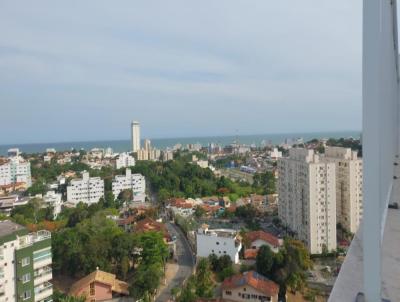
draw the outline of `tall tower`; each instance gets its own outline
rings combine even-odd
[[[134,152],[138,152],[140,149],[140,123],[136,121],[133,121],[131,124],[131,135],[132,151]]]

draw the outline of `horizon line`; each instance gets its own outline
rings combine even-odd
[[[189,136],[164,137],[145,137],[141,138],[141,142],[144,139],[157,140],[180,139],[188,139],[197,138],[201,139],[208,138],[233,137],[250,136],[273,135],[289,135],[303,134],[301,135],[308,134],[327,133],[327,134],[331,133],[340,132],[358,132],[362,133],[362,130],[359,129],[355,130],[338,130],[316,131],[294,132],[283,132],[267,133],[245,134],[238,135],[238,134],[213,135]],[[51,142],[19,143],[12,143],[0,144],[0,146],[27,145],[53,144],[78,143],[85,143],[106,142],[129,141],[130,139],[123,138],[117,139],[108,139],[86,140],[76,140]]]

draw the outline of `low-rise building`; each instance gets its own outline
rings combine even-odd
[[[48,191],[42,198],[44,203],[46,207],[51,207],[53,208],[53,212],[54,218],[58,218],[56,217],[61,213],[62,207],[62,195],[61,193],[57,193],[54,191]]]
[[[52,285],[52,272],[51,233],[47,231],[40,231],[30,234],[26,228],[7,220],[0,222],[0,297],[1,301],[45,302],[52,301],[53,288]]]
[[[241,250],[242,246],[241,242],[237,235],[237,231],[230,229],[213,229],[209,230],[207,225],[203,225],[196,233],[196,237],[197,257],[207,257],[213,254],[219,256],[228,255],[234,263],[239,263],[239,251]]]
[[[235,275],[224,280],[221,287],[222,289],[222,295],[223,299],[230,301],[246,302],[250,301],[254,302],[267,301],[274,302],[278,302],[279,286],[272,281],[254,271],[249,271],[241,274]]]
[[[266,245],[270,247],[273,252],[278,253],[279,249],[283,244],[283,240],[271,234],[264,231],[258,230],[260,231],[254,231],[246,233],[246,239],[248,240],[249,246],[252,249],[259,249],[261,246]]]
[[[129,295],[129,285],[125,282],[117,279],[116,275],[96,269],[97,270],[83,278],[74,283],[69,291],[69,295],[77,297],[84,296],[87,302],[96,301],[106,301],[110,300],[114,297],[126,296]]]
[[[132,174],[131,170],[127,167],[125,175],[116,175],[112,183],[112,190],[116,199],[120,193],[124,190],[132,190],[134,198],[133,197],[134,201],[138,201],[143,202],[145,201],[145,192],[146,186],[145,177],[140,174]]]
[[[29,197],[21,197],[18,195],[7,195],[9,196],[4,196],[0,197],[0,212],[8,216],[9,216],[13,208],[14,208],[18,206],[29,204],[28,203],[30,199]]]
[[[82,179],[73,179],[70,184],[67,188],[67,200],[75,205],[81,202],[89,204],[96,203],[100,200],[101,197],[104,197],[104,181],[99,177],[90,177],[88,171],[82,171]]]

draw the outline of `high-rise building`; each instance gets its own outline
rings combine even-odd
[[[52,279],[52,272],[51,233],[44,230],[33,233],[29,233],[26,228],[7,220],[0,222],[0,300],[4,301],[45,302],[52,301],[53,289],[51,281]]]
[[[80,202],[86,203],[88,204],[97,203],[101,197],[104,197],[104,181],[99,177],[90,177],[88,171],[82,171],[82,179],[73,179],[70,184],[67,188],[67,201],[77,204]]]
[[[136,151],[140,150],[140,123],[136,121],[133,121],[131,124],[131,135],[132,151],[134,152],[138,152]]]
[[[151,141],[149,139],[145,139],[144,142],[144,150],[149,151],[151,150]]]
[[[314,151],[301,148],[294,148],[289,150],[289,157],[278,159],[278,165],[279,177],[278,184],[279,196],[278,211],[279,217],[285,225],[296,234],[296,237],[304,242],[311,254],[320,254],[325,250],[329,251],[336,250],[336,190],[335,163],[322,161]]]
[[[341,224],[345,229],[353,233],[355,233],[358,229],[363,212],[362,195],[362,159],[358,158],[357,151],[353,151],[349,148],[335,147],[331,147],[327,146],[325,149],[325,159],[330,162],[334,162],[336,166],[336,198],[337,218],[337,222]]]

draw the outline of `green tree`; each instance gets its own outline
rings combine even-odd
[[[269,246],[265,245],[264,245],[262,246],[261,246],[257,254],[256,259],[256,270],[261,274],[267,277],[271,277],[272,273],[272,269],[274,264],[274,254],[271,250]]]
[[[205,298],[211,298],[213,295],[214,283],[212,280],[212,274],[208,260],[205,258],[201,258],[197,266],[196,275],[196,288],[195,292],[198,297]]]

